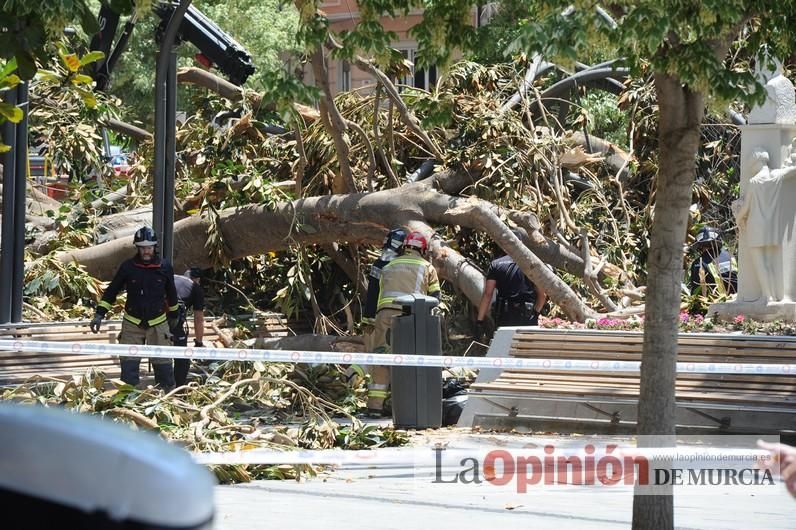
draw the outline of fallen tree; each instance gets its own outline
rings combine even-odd
[[[324,245],[338,240],[353,243],[378,243],[390,226],[407,226],[413,222],[469,227],[486,233],[514,258],[528,277],[543,288],[571,319],[581,321],[594,314],[569,287],[558,278],[533,252],[537,249],[552,261],[566,251],[550,252],[560,246],[546,238],[541,245],[531,239],[529,248],[522,244],[498,217],[500,211],[496,206],[474,198],[459,198],[439,192],[428,184],[421,182],[375,193],[341,194],[307,198],[277,205],[273,208],[262,206],[239,207],[220,211],[213,220],[196,216],[175,223],[174,251],[177,270],[192,265],[208,268],[211,264],[205,244],[208,232],[219,231],[223,245],[219,250],[230,260],[273,251],[287,250],[292,245]],[[101,279],[109,280],[121,261],[130,255],[129,240],[115,240],[93,247],[60,253],[58,258],[65,262],[75,261],[84,266],[89,273]],[[577,263],[574,257],[560,264],[578,273]],[[454,252],[448,248],[442,256],[434,255],[435,261],[444,262]],[[481,295],[468,288],[473,304]]]

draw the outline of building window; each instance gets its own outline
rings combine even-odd
[[[425,68],[419,68],[415,66],[417,53],[417,49],[405,49],[400,51],[405,58],[411,62],[412,64],[410,73],[397,81],[400,84],[417,88],[429,91],[433,88],[437,80],[437,71],[435,65]]]
[[[338,92],[347,91],[351,91],[351,64],[347,61],[343,60],[338,62]]]

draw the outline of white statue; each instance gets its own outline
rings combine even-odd
[[[756,148],[751,157],[751,171],[753,175],[750,180],[745,195],[732,206],[736,213],[739,227],[745,234],[755,275],[759,282],[764,302],[781,301],[784,295],[782,246],[785,228],[782,223],[780,209],[787,206],[781,203],[782,184],[785,179],[796,176],[796,167],[794,160],[796,154],[792,153],[787,162],[788,166],[778,169],[771,170],[768,165],[770,158],[768,152],[761,148]]]
[[[759,55],[755,63],[755,78],[764,85],[767,95],[765,103],[752,108],[748,116],[748,124],[774,123],[779,124],[792,124],[796,122],[796,96],[793,83],[784,75],[781,61],[777,59],[768,59],[765,53]]]

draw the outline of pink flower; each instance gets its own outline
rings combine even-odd
[[[734,322],[736,324],[741,324],[745,322],[745,320],[746,320],[744,315],[739,315],[735,317]]]

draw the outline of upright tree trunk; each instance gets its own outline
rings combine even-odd
[[[672,440],[675,433],[675,388],[678,324],[681,284],[684,272],[683,251],[695,172],[695,163],[700,136],[699,129],[704,113],[703,95],[684,86],[678,78],[663,74],[655,74],[655,82],[659,108],[659,169],[657,181],[657,190],[648,261],[648,281],[638,416],[638,432],[639,436],[658,435],[659,440]],[[633,510],[633,530],[666,530],[674,527],[672,495],[647,496],[635,495]]]

